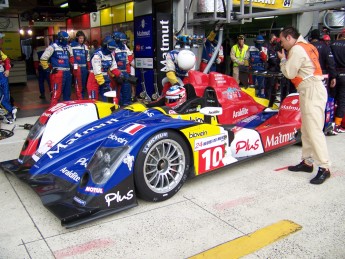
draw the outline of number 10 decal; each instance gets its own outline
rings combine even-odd
[[[202,174],[207,172],[208,171],[216,169],[221,167],[224,166],[222,160],[224,156],[224,145],[220,146],[214,147],[208,149],[202,150],[199,151],[199,174]]]

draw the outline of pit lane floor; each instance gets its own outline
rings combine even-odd
[[[313,174],[288,172],[285,167],[299,162],[300,146],[293,146],[261,158],[188,181],[176,195],[165,202],[153,203],[139,200],[139,206],[75,228],[67,229],[61,226],[59,220],[43,206],[39,198],[30,187],[11,175],[0,172],[0,213],[1,217],[0,240],[0,258],[160,258],[187,258],[203,253],[198,258],[224,258],[233,258],[247,254],[244,258],[345,258],[345,226],[344,222],[345,214],[345,161],[344,156],[345,134],[327,137],[328,146],[333,165],[331,170],[332,176],[324,184],[317,186],[309,184],[309,180],[317,173],[315,168]],[[28,131],[18,126],[14,131],[14,136],[0,141],[0,161],[17,158]],[[271,231],[261,231],[259,237],[254,233],[276,224],[281,231],[281,221],[300,225],[300,230],[288,233],[284,238],[274,237]],[[220,249],[224,252],[235,247],[242,252],[235,255],[221,256],[221,253],[205,253],[210,249]],[[16,124],[33,123],[38,117],[24,117],[17,120]],[[14,126],[2,124],[2,128],[11,130]],[[271,239],[260,249],[263,239]],[[226,242],[229,246],[217,247]],[[247,246],[253,246],[252,251]]]

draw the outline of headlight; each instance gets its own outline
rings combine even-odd
[[[103,184],[108,181],[122,161],[127,154],[128,146],[121,146],[123,147],[110,148],[102,147],[98,148],[87,167],[90,174],[93,182],[97,184]]]

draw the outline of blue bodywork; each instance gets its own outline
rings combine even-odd
[[[122,110],[78,129],[71,133],[40,158],[29,171],[28,182],[40,196],[44,205],[61,219],[63,225],[70,227],[132,207],[137,205],[133,176],[134,159],[145,142],[154,133],[168,129],[176,130],[197,124],[195,121],[189,121],[171,118],[158,109],[149,109],[143,112],[133,112],[129,110]],[[101,149],[116,153],[116,159],[111,159],[117,163],[111,167],[110,175],[106,181],[95,181],[88,165],[94,159],[97,164],[97,152]],[[130,132],[133,127],[134,131]]]

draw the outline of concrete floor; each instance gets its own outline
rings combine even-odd
[[[292,146],[267,156],[255,159],[248,163],[239,165],[188,181],[175,196],[164,202],[152,203],[139,200],[139,206],[75,228],[67,229],[61,226],[59,220],[43,206],[39,198],[30,187],[11,175],[0,172],[0,213],[1,217],[0,240],[0,258],[165,258],[187,258],[221,244],[251,233],[281,220],[290,220],[302,226],[301,230],[248,255],[243,258],[345,258],[345,226],[344,222],[345,214],[345,161],[344,156],[345,134],[326,137],[333,165],[331,178],[321,185],[317,186],[309,184],[309,180],[316,174],[316,168],[313,174],[301,173],[293,173],[286,170],[275,170],[299,162],[300,146]],[[14,131],[14,136],[0,141],[0,161],[17,158],[28,131],[18,127]],[[17,124],[33,123],[38,117],[26,117],[17,119]],[[12,129],[13,125],[2,125],[3,128]]]

